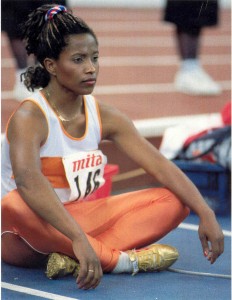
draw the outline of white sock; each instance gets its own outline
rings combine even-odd
[[[119,258],[118,262],[115,268],[113,269],[112,273],[118,274],[119,273],[131,273],[133,272],[133,268],[132,263],[129,258],[129,255],[125,252],[121,252]]]
[[[181,71],[188,72],[188,71],[192,71],[197,68],[201,67],[200,64],[199,60],[197,59],[185,59],[183,60],[182,60],[180,68],[181,68]]]

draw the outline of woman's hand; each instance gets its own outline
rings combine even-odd
[[[199,237],[199,238],[201,242],[204,255],[210,262],[212,264],[216,261],[219,256],[223,253],[224,249],[224,236],[222,231],[217,221],[213,212],[210,212],[210,213],[201,218],[200,217],[199,231],[198,229]]]
[[[8,136],[10,143],[10,153],[12,166],[15,179],[19,194],[35,213],[63,234],[73,241],[73,248],[76,256],[80,263],[81,269],[77,281],[79,287],[84,289],[95,288],[99,283],[102,276],[102,271],[100,263],[94,251],[88,241],[81,227],[65,208],[55,192],[47,178],[42,174],[41,169],[40,148],[46,141],[48,134],[48,130],[46,118],[38,106],[29,101],[22,104],[19,109],[12,118],[9,124]]]
[[[103,139],[107,139],[113,141],[121,151],[122,151],[149,174],[153,176],[154,180],[170,190],[179,198],[182,203],[188,207],[199,216],[200,220],[199,229],[199,235],[202,245],[203,250],[205,255],[211,263],[215,262],[219,255],[223,254],[224,246],[224,239],[222,231],[216,220],[215,215],[203,198],[199,191],[186,175],[172,162],[166,159],[155,147],[139,134],[134,125],[125,115],[113,108],[105,104],[100,104],[100,110],[102,119]]]
[[[99,284],[103,275],[103,274],[100,262],[96,254],[87,239],[84,237],[82,241],[80,243],[80,239],[76,240],[73,241],[73,249],[76,256],[80,264],[80,269],[79,274],[77,278],[77,283],[79,288],[85,290],[92,289],[96,288]]]

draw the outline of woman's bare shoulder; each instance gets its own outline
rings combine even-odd
[[[33,137],[34,135],[40,136],[42,140],[47,137],[48,127],[46,118],[40,107],[33,101],[28,100],[21,103],[19,106],[12,115],[9,121],[8,126],[8,135],[9,139],[12,135],[15,139],[16,134],[18,136],[22,136],[22,134],[25,138],[25,133],[29,136]]]

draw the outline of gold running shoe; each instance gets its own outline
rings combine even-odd
[[[132,275],[136,275],[139,271],[144,272],[155,271],[157,272],[162,271],[168,268],[169,267],[178,259],[179,255],[178,250],[174,247],[168,245],[160,244],[153,244],[143,249],[127,251],[128,254],[133,266],[133,271]]]
[[[70,274],[73,274],[73,276],[77,277],[79,272],[80,266],[75,260],[63,254],[57,253],[53,253],[49,255],[46,272],[45,271],[46,276],[50,279],[55,279],[61,277],[63,277]]]

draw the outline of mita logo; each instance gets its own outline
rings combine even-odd
[[[93,153],[94,154],[89,154],[84,158],[79,160],[73,161],[73,172],[76,172],[80,170],[92,167],[94,167],[98,166],[102,164],[102,155],[96,155]]]

